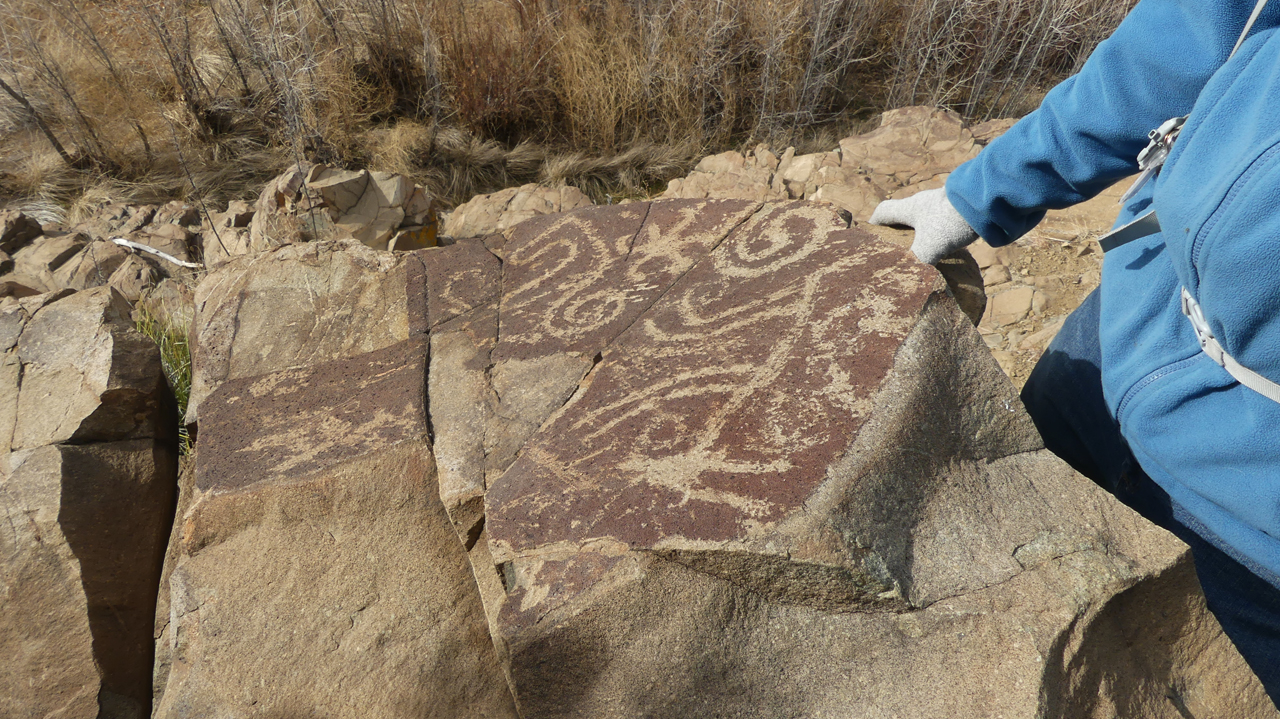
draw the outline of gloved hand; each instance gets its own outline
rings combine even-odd
[[[920,261],[927,264],[935,264],[946,256],[978,239],[978,235],[949,201],[943,188],[920,192],[903,200],[885,200],[878,205],[870,219],[871,224],[884,225],[906,225],[915,229],[915,236],[911,249]]]

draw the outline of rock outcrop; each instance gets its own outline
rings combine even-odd
[[[565,212],[593,205],[592,201],[577,188],[570,186],[551,187],[535,184],[528,184],[520,187],[505,189],[494,193],[478,195],[455,208],[445,219],[442,235],[456,239],[481,237],[507,230],[519,223],[537,216]]]
[[[662,198],[739,198],[761,201],[803,198],[830,203],[849,213],[856,221],[866,221],[880,200],[905,196],[919,190],[940,187],[951,170],[977,154],[981,146],[955,112],[922,107],[910,107],[883,113],[878,129],[842,140],[831,152],[797,155],[794,148],[788,148],[779,155],[763,144],[746,155],[733,151],[703,158],[690,175],[671,181]],[[999,130],[984,128],[984,137]]]
[[[445,220],[451,242],[434,245],[433,203],[403,176],[300,165],[273,180],[259,198],[207,216],[186,205],[110,206],[73,228],[43,227],[20,215],[0,213],[0,499],[10,528],[0,538],[0,680],[0,715],[39,716],[160,717],[631,717],[1278,717],[1268,698],[1205,608],[1186,549],[1048,454],[988,348],[1047,342],[1054,328],[1040,319],[1063,310],[1089,283],[1060,287],[1078,268],[1032,251],[978,247],[933,269],[913,262],[900,230],[857,227],[878,199],[931,187],[1008,123],[966,128],[951,114],[915,108],[886,114],[881,128],[819,155],[726,154],[708,159],[667,193],[689,197],[597,207],[564,188],[520,188],[470,202]],[[187,421],[200,440],[178,479],[174,411],[153,345],[134,330],[128,313],[164,324],[190,326],[194,369]],[[109,242],[120,235],[173,256],[173,262]],[[1085,235],[1073,234],[1061,247],[1092,262]],[[194,293],[187,260],[211,265]]]
[[[77,291],[106,286],[115,289],[128,302],[136,302],[146,296],[154,286],[167,279],[191,281],[191,268],[181,263],[192,263],[200,257],[195,241],[201,218],[193,206],[174,201],[163,206],[108,204],[93,212],[89,218],[69,229],[54,225],[43,227],[21,213],[8,212],[0,220],[0,247],[8,248],[0,252],[0,295],[21,297],[64,290]],[[116,238],[157,250],[165,256],[136,251],[114,243]]]
[[[195,323],[200,340],[195,356],[200,436],[191,503],[183,517],[169,582],[169,669],[157,717],[188,717],[220,712],[243,716],[428,717],[515,717],[514,707],[466,554],[440,501],[426,414],[427,318],[424,267],[418,255],[378,253],[355,241],[293,244],[264,257],[234,259],[199,285]]]
[[[503,260],[499,268],[474,243],[438,251],[440,270],[427,276],[432,318],[431,402],[445,501],[482,577],[491,561],[502,589],[479,583],[524,716],[1107,716],[1105,707],[1124,707],[1123,715],[1178,717],[1178,704],[1266,717],[1267,701],[1192,589],[1185,549],[1044,451],[1012,388],[932,270],[843,223],[833,211],[805,203],[679,201],[604,208],[530,221],[484,243]],[[1113,629],[1164,624],[1162,601],[1182,623],[1135,652]],[[1230,694],[1216,689],[1218,671],[1239,678]]]
[[[184,514],[170,582],[171,662],[159,715],[313,713],[362,715],[521,716],[884,716],[943,717],[1276,716],[1260,686],[1205,609],[1185,549],[1046,452],[1005,376],[935,270],[848,224],[830,205],[738,199],[640,202],[536,217],[497,234],[401,255],[378,254],[355,242],[296,245],[234,261],[210,275],[196,292],[196,379],[191,415],[201,430],[193,501]],[[276,630],[278,616],[293,616],[288,634]]]
[[[290,168],[267,184],[254,205],[232,202],[204,233],[202,241],[206,266],[214,267],[236,256],[261,252],[292,243],[336,239],[355,239],[374,249],[408,251],[436,245],[437,223],[435,202],[426,191],[403,175],[367,170],[341,170],[318,164],[301,163]]]
[[[136,719],[147,716],[151,701],[152,627],[160,565],[172,518],[177,457],[175,411],[154,343],[134,329],[124,298],[112,288],[100,287],[77,293],[60,292],[0,302],[0,502],[8,529],[0,534],[0,657],[0,715]]]

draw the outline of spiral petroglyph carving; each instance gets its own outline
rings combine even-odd
[[[561,351],[593,356],[637,318],[669,285],[757,209],[758,204],[740,201],[714,202],[704,200],[654,204],[643,203],[595,209],[542,218],[519,225],[505,245],[500,323],[501,340],[494,359],[529,359]]]
[[[658,294],[603,350],[602,360],[570,402],[529,439],[521,455],[489,492],[487,502],[491,541],[499,553],[604,540],[636,546],[660,546],[666,537],[712,542],[731,540],[782,518],[802,504],[865,421],[870,398],[934,287],[932,269],[903,261],[903,252],[851,230],[830,210],[804,203],[780,203],[757,209],[701,259],[684,267],[670,261],[622,286],[601,284],[612,276],[607,261],[596,261],[592,284],[582,275],[567,285],[572,298],[556,306],[611,296],[622,307],[632,292],[652,296],[650,286],[667,281]],[[544,326],[535,333],[547,349],[560,332]],[[595,252],[621,249],[599,230]],[[594,331],[616,318],[602,314]],[[573,225],[585,233],[589,223],[582,217]],[[566,321],[552,314],[546,323]]]

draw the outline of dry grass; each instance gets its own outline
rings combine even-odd
[[[191,356],[188,333],[188,328],[182,327],[155,316],[145,310],[139,309],[136,328],[155,342],[159,348],[163,371],[173,393],[178,407],[178,418],[184,417],[187,409],[191,385]],[[178,429],[180,454],[185,455],[191,452],[192,443],[188,428],[180,420]]]
[[[599,197],[645,191],[682,172],[703,153],[762,142],[804,144],[825,141],[886,107],[913,104],[948,105],[975,119],[1026,112],[1049,84],[1073,70],[1134,3],[1097,0],[165,0],[0,0],[0,195],[67,208],[83,196],[153,201],[182,195],[219,201],[243,196],[284,166],[299,159],[385,168],[409,174],[450,202],[521,181],[568,181]]]

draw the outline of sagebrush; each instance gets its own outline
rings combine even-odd
[[[1045,87],[1073,71],[1131,7],[1134,0],[563,0],[62,0],[2,0],[0,63],[0,193],[69,204],[91,187],[100,195],[158,199],[177,195],[240,196],[285,165],[301,159],[404,171],[449,202],[519,181],[568,181],[590,190],[645,191],[682,172],[701,154],[758,142],[785,144],[822,143],[886,107],[919,104],[953,107],[972,119],[1019,114],[1033,107]]]

